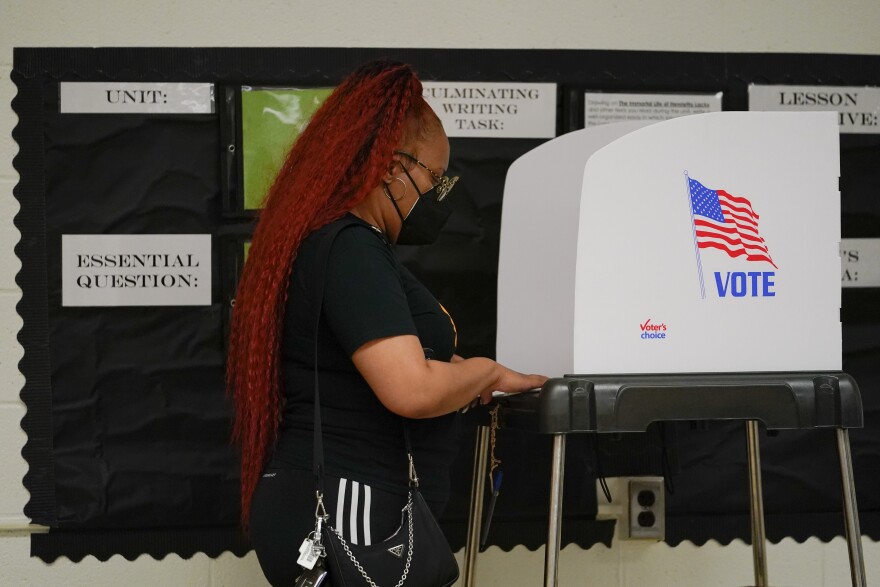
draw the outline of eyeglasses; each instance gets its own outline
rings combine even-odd
[[[458,176],[451,177],[445,176],[441,176],[437,174],[426,165],[414,156],[408,153],[397,150],[393,152],[407,157],[416,163],[428,172],[432,178],[434,187],[436,188],[438,202],[443,200],[448,194],[459,180]]]

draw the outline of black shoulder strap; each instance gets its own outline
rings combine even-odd
[[[315,478],[316,490],[323,495],[324,465],[324,454],[323,450],[319,386],[318,355],[318,337],[323,300],[324,287],[326,279],[326,272],[331,246],[337,235],[346,227],[358,224],[356,220],[348,219],[330,229],[321,239],[318,245],[314,269],[311,294],[315,311],[314,348],[314,412],[313,471]],[[412,452],[408,424],[405,418],[403,423],[406,450],[409,460],[411,482],[417,483],[412,462]]]
[[[341,230],[356,223],[352,220],[347,222],[340,222],[331,228],[321,239],[318,246],[313,275],[312,286],[312,299],[315,310],[314,349],[314,422],[313,469],[317,491],[323,493],[324,459],[322,439],[319,385],[318,356],[318,336],[323,300],[323,295],[330,249],[334,240]]]

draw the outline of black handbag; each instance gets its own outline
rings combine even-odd
[[[408,500],[401,512],[401,525],[393,535],[381,542],[369,545],[350,544],[327,521],[328,517],[323,505],[323,474],[324,466],[317,361],[318,348],[317,337],[323,298],[324,275],[331,244],[340,230],[355,222],[351,221],[336,226],[322,239],[318,250],[313,295],[316,309],[315,342],[314,448],[313,467],[316,483],[316,532],[310,535],[313,540],[334,587],[446,587],[452,585],[459,577],[458,565],[446,539],[420,492],[413,462],[408,423],[405,418],[403,424],[405,445],[409,461],[409,487]]]
[[[400,527],[392,536],[379,543],[367,546],[348,544],[332,526],[324,525],[322,529],[322,543],[325,550],[325,563],[334,587],[358,587],[368,585],[372,587],[446,587],[452,585],[459,577],[458,566],[446,539],[419,491],[415,483],[410,487],[408,503],[403,509]]]

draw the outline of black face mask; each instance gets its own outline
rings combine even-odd
[[[424,193],[420,193],[418,198],[408,214],[404,216],[393,198],[388,195],[402,221],[402,226],[396,242],[403,245],[423,245],[435,242],[452,211],[449,207],[439,200],[436,185]],[[419,194],[418,187],[404,166],[403,170]]]

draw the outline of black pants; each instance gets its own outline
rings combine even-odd
[[[297,561],[299,548],[303,541],[315,528],[315,482],[312,472],[294,469],[267,469],[260,480],[252,500],[250,537],[263,572],[273,587],[291,587],[302,570]],[[376,489],[357,481],[325,476],[324,487],[324,502],[330,525],[340,531],[346,540],[356,544],[370,544],[383,541],[399,529],[402,518],[401,511],[407,502],[407,496]],[[435,516],[439,516],[445,504],[428,501],[428,504]]]

